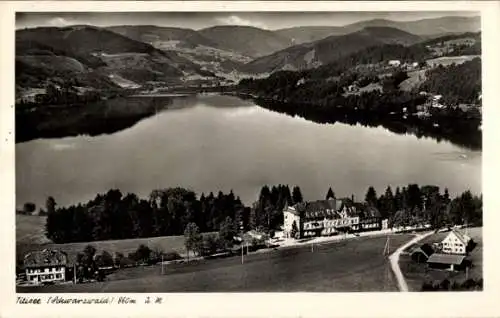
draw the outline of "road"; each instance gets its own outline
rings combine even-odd
[[[408,292],[408,286],[400,268],[399,263],[399,259],[402,252],[411,245],[417,243],[425,238],[430,235],[434,233],[433,231],[418,235],[414,238],[405,244],[401,246],[389,257],[391,266],[397,280],[399,289],[402,292]]]

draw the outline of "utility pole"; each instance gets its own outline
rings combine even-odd
[[[390,252],[390,240],[389,236],[388,236],[386,241],[383,253],[384,256],[388,256]]]
[[[165,274],[164,273],[163,268],[164,262],[163,255],[162,253],[161,260],[161,275]]]
[[[77,274],[76,269],[76,263],[74,263],[73,268],[73,283],[76,284],[76,278]]]
[[[240,224],[241,242],[241,263],[244,264],[244,229],[243,222],[244,221],[240,220]],[[247,248],[247,253],[248,251],[248,246]]]

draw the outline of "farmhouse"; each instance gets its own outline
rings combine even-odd
[[[67,254],[61,251],[44,249],[45,250],[28,253],[24,259],[24,265],[26,272],[26,278],[28,282],[37,283],[65,281],[66,277],[66,266],[68,262]]]
[[[469,244],[471,241],[470,237],[454,229],[445,237],[441,243],[443,253],[453,254],[466,255]]]
[[[333,235],[340,233],[365,231],[372,230],[380,230],[382,227],[382,220],[379,212],[374,208],[368,208],[361,210],[362,205],[353,203],[351,199],[342,199],[330,198],[332,199],[300,203],[293,206],[285,206],[283,211],[284,217],[284,221],[283,232],[285,237],[292,237],[294,231],[297,231],[299,237],[304,237]],[[296,230],[293,229],[295,222]]]

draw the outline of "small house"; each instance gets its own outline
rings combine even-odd
[[[353,85],[349,85],[347,88],[347,91],[350,92],[357,92],[359,89],[357,85],[355,84],[351,84]]]
[[[26,277],[27,281],[32,283],[61,282],[66,281],[66,267],[68,262],[68,258],[67,254],[61,251],[44,249],[45,250],[32,252],[27,254],[24,259],[24,265],[26,272]]]
[[[412,260],[418,263],[423,263],[427,262],[430,257],[434,252],[433,248],[428,244],[424,244],[419,247],[415,248],[411,253],[411,256]]]
[[[296,85],[297,87],[302,85],[305,84],[305,78],[301,78],[301,79],[297,81]]]
[[[432,95],[432,100],[436,102],[438,102],[440,99],[441,101],[442,95],[434,95],[433,97]]]
[[[388,63],[389,66],[395,67],[399,67],[401,64],[402,63],[398,60],[390,60]]]

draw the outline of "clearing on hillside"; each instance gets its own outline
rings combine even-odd
[[[44,244],[52,242],[45,236],[45,228],[46,218],[47,217],[43,216],[16,214],[16,243],[29,244]]]
[[[467,56],[446,56],[427,60],[426,63],[431,67],[436,67],[440,65],[444,66],[448,66],[454,63],[455,64],[461,64],[472,60],[476,58],[480,58],[482,56],[476,55],[469,55]]]

